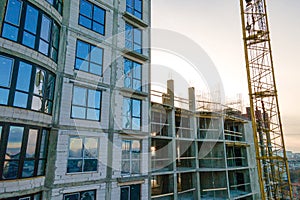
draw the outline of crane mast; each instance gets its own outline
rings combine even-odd
[[[279,109],[278,100],[273,64],[266,5],[266,0],[240,0],[242,24],[246,65],[251,112],[252,123],[253,129],[257,163],[261,196],[262,200],[285,199],[292,199],[292,191],[285,147],[282,126]]]

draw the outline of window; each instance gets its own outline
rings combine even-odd
[[[132,14],[137,17],[137,18],[142,19],[142,0],[126,0],[126,11]]]
[[[142,90],[141,86],[142,70],[142,66],[141,64],[125,58],[124,61],[124,76],[125,74],[124,81],[124,86],[128,88],[132,88],[132,89],[140,91]]]
[[[140,141],[138,140],[123,140],[122,143],[122,167],[121,171],[123,175],[138,174],[140,173],[140,160],[141,148]]]
[[[88,191],[84,191],[78,192],[67,194],[64,195],[64,200],[96,200],[96,190],[92,190]]]
[[[126,24],[125,30],[126,28],[125,37],[125,46],[126,48],[134,51],[138,53],[142,54],[142,30],[135,27],[127,23]]]
[[[74,86],[73,93],[72,109],[71,113],[71,117],[74,118],[80,119],[95,120],[100,121],[100,116],[101,100],[102,92],[100,91]]]
[[[0,175],[0,179],[15,179],[26,178],[30,177],[41,176],[45,174],[45,168],[47,153],[48,138],[49,132],[45,129],[37,127],[25,126],[19,125],[1,124],[3,131],[1,137],[0,143],[3,148],[3,152],[0,153],[0,168],[1,166]]]
[[[140,130],[141,128],[141,100],[134,99],[128,98],[124,98],[123,101],[123,128],[128,129],[136,130]]]
[[[62,4],[63,0],[45,0],[50,4],[61,14],[62,12]]]
[[[87,1],[83,0],[81,0],[80,3],[79,23],[81,25],[102,35],[105,35],[105,14],[106,14],[105,10]]]
[[[37,193],[35,194],[29,195],[16,197],[6,198],[6,200],[42,200],[42,193]]]
[[[69,149],[69,154],[67,168],[67,173],[86,172],[93,172],[97,171],[98,163],[98,138],[92,137],[83,137],[72,136],[71,138],[70,136]]]
[[[5,17],[3,25],[2,33],[2,37],[24,45],[30,48],[34,49],[47,56],[51,58],[55,61],[57,61],[59,41],[59,27],[54,21],[41,11],[35,7],[25,1],[17,0],[8,0]]]
[[[103,60],[103,49],[89,44],[79,40],[77,42],[77,46],[75,64],[75,69],[84,71],[92,73],[97,75],[102,76]]]
[[[121,187],[121,195],[120,200],[140,200],[140,189],[141,191],[140,187],[142,186],[138,185],[131,185],[129,186],[125,186]]]
[[[54,98],[54,94],[55,78],[53,74],[46,70],[40,67],[21,60],[0,55],[0,104],[5,105],[23,108],[45,113],[50,114],[52,113],[52,107]]]

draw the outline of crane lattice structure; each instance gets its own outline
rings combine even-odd
[[[255,144],[256,148],[256,154],[261,194],[262,200],[292,199],[292,191],[286,153],[279,109],[277,92],[274,74],[272,53],[271,50],[269,30],[266,5],[266,0],[240,0],[243,34],[249,93]]]

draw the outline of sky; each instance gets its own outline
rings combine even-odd
[[[240,94],[243,98],[245,107],[248,103],[248,93],[242,34],[240,11],[239,0],[152,0],[152,28],[157,29],[167,29],[182,34],[200,46],[206,53],[208,58],[216,67],[220,75],[226,97],[234,99]],[[267,6],[270,30],[273,57],[276,81],[278,91],[280,111],[283,124],[283,129],[285,137],[286,149],[291,151],[300,153],[300,105],[298,104],[300,97],[300,80],[298,77],[300,73],[300,11],[300,0],[290,0],[286,1],[278,0],[267,1]],[[164,61],[160,61],[160,54],[152,51],[152,62],[163,65]],[[198,81],[191,78],[187,81],[187,85],[197,87]],[[171,78],[177,75],[169,74],[167,78]],[[192,54],[187,47],[186,52]],[[152,78],[156,76],[152,72]],[[155,66],[152,71],[155,73]],[[176,61],[172,58],[167,59],[171,60]],[[175,44],[179,41],[173,41]],[[162,56],[166,58],[169,56]]]

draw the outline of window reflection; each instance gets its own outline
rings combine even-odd
[[[14,0],[8,0],[7,8],[5,17],[3,25],[2,37],[22,44],[33,49],[37,50],[41,53],[51,58],[57,62],[58,48],[59,28],[57,24],[50,18],[43,13],[43,12],[26,1]],[[21,15],[24,16],[21,24],[20,18]],[[36,31],[38,27],[40,27],[40,31]],[[52,45],[50,43],[52,37]]]
[[[54,97],[55,77],[50,73],[48,71],[34,65],[21,61],[17,59],[13,59],[5,56],[0,56],[0,104],[7,105],[12,105],[17,107],[26,108],[50,114],[52,113],[52,108]],[[14,70],[16,75],[15,85],[10,86],[12,76]],[[29,101],[32,103],[28,105]]]
[[[126,29],[125,36],[125,46],[126,48],[134,51],[141,54],[142,52],[142,30],[127,23],[126,22],[125,31]]]
[[[121,170],[123,175],[130,174],[136,174],[140,173],[140,156],[141,150],[140,141],[138,140],[123,140],[122,143],[122,168]]]
[[[46,154],[48,135],[48,131],[40,128],[33,128],[26,126],[17,125],[11,126],[6,123],[0,126],[0,145],[5,147],[5,151],[0,153],[0,162],[0,180],[5,179],[13,179],[29,177],[44,175],[45,168]]]
[[[72,107],[71,117],[74,118],[82,119],[95,120],[99,121],[100,119],[100,115],[101,109],[100,111],[101,103],[101,91],[93,90],[74,86],[73,94]]]
[[[79,24],[100,34],[103,35],[105,34],[105,10],[99,7],[84,0],[81,0],[80,3],[80,9],[79,20]]]
[[[126,11],[132,14],[137,17],[137,18],[142,19],[142,0],[126,0]]]
[[[79,137],[70,137],[69,150],[69,156],[67,170],[68,173],[82,172],[89,171],[97,171],[98,161],[98,138],[88,137],[82,137],[82,135],[79,139]]]
[[[136,90],[140,91],[142,90],[141,85],[141,79],[142,75],[141,64],[125,58],[124,61],[124,86]]]
[[[124,98],[123,101],[123,128],[128,129],[136,130],[140,130],[141,126],[141,100],[134,99],[128,98]]]

